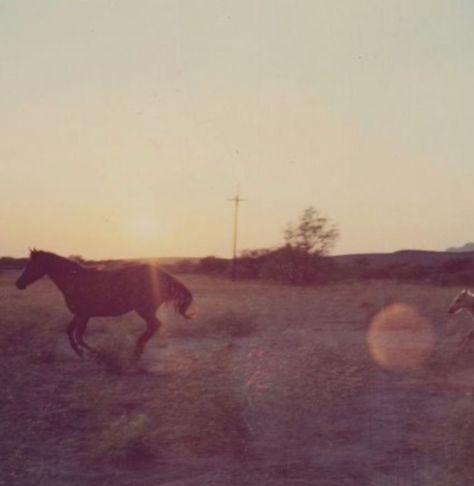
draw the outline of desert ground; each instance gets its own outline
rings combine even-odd
[[[10,486],[303,485],[471,485],[474,472],[474,355],[469,347],[456,354],[457,346],[472,322],[466,314],[447,317],[447,307],[459,288],[400,284],[388,281],[346,283],[307,288],[248,282],[235,282],[194,275],[178,277],[194,292],[196,318],[187,323],[165,307],[158,312],[163,324],[160,334],[152,339],[138,365],[128,365],[134,341],[145,325],[133,313],[119,318],[92,319],[85,339],[99,351],[80,360],[69,347],[64,329],[71,318],[60,293],[47,278],[20,292],[13,286],[18,273],[5,270],[0,276],[0,421],[0,485]]]

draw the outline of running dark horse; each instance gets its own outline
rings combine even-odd
[[[188,320],[192,317],[187,311],[193,299],[191,292],[181,283],[172,276],[155,266],[146,264],[131,264],[120,269],[102,270],[85,267],[74,261],[46,251],[31,250],[30,258],[24,271],[17,281],[16,286],[22,290],[47,274],[63,294],[67,306],[74,316],[67,329],[70,345],[80,358],[84,349],[93,352],[92,348],[84,342],[84,335],[88,321],[91,317],[104,316],[117,316],[134,311],[146,321],[147,329],[137,340],[133,356],[135,361],[140,357],[148,340],[154,335],[161,325],[155,314],[158,308],[165,302],[173,303],[176,311]]]

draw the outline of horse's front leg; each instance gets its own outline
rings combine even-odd
[[[75,339],[74,333],[75,333],[76,326],[79,324],[80,320],[76,315],[70,323],[67,328],[67,333],[71,347],[81,359],[82,357],[83,351],[78,345]]]
[[[87,344],[84,340],[84,336],[89,318],[87,317],[81,317],[77,319],[77,324],[75,328],[75,339],[77,343],[78,344],[85,349],[91,353],[95,353],[96,351]]]

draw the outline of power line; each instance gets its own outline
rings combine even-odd
[[[234,204],[234,212],[233,243],[231,275],[232,280],[236,279],[237,252],[238,227],[238,214],[240,203],[247,200],[240,197],[240,189],[238,186],[236,195],[232,198],[228,199],[228,201],[232,201]]]

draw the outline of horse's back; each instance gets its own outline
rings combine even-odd
[[[74,287],[69,294],[65,295],[68,306],[72,312],[90,316],[111,316],[124,314],[133,310],[144,311],[154,311],[164,302],[187,290],[178,280],[157,266],[145,264],[132,264],[117,268],[105,269],[83,268],[78,276]]]

